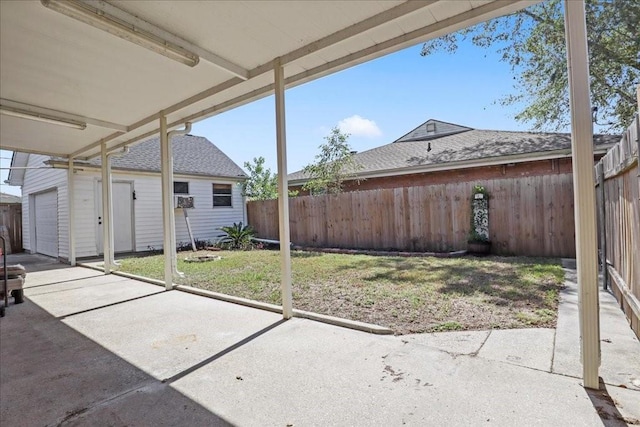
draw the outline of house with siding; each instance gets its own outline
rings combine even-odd
[[[366,190],[481,181],[532,176],[571,174],[571,135],[567,133],[548,133],[482,130],[436,120],[431,118],[392,143],[354,154],[353,158],[358,167],[357,179],[345,182],[344,191],[362,191]],[[594,160],[598,160],[621,139],[619,135],[594,135]],[[301,170],[288,175],[290,188],[299,190],[308,179]]]
[[[179,135],[172,138],[174,169],[174,196],[177,207],[178,197],[192,197],[193,207],[188,209],[175,208],[176,242],[190,243],[186,220],[188,216],[194,238],[200,240],[212,240],[220,234],[219,227],[245,220],[245,202],[238,184],[247,178],[243,170],[206,138],[192,135]],[[160,170],[160,145],[157,137],[133,146],[126,153],[114,154],[111,158],[112,169],[114,242],[115,253],[139,252],[163,248],[162,204]],[[23,244],[25,250],[68,260],[69,242],[67,160],[48,156],[15,152],[13,158],[7,184],[22,186]],[[102,251],[102,190],[99,158],[74,162],[74,192],[75,220],[73,225],[75,233],[77,257],[88,257],[100,255]]]

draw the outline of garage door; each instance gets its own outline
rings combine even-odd
[[[57,191],[55,190],[38,194],[34,196],[35,220],[35,252],[49,256],[58,257],[58,228],[57,219],[58,215],[57,204]]]

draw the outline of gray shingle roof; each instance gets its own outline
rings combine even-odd
[[[174,161],[174,173],[178,174],[241,178],[246,177],[245,172],[225,154],[206,138],[192,135],[176,135],[171,138]],[[127,154],[112,157],[112,167],[119,169],[160,172],[160,147],[159,138],[154,138],[131,147]],[[89,160],[90,164],[97,166],[101,164],[100,158]]]
[[[493,159],[505,156],[550,152],[571,149],[571,135],[566,133],[546,133],[482,130],[465,128],[456,132],[437,137],[425,134],[423,139],[415,139],[418,135],[408,138],[415,130],[392,143],[355,154],[353,158],[361,167],[357,175],[365,175],[417,167],[425,167],[455,162]],[[617,143],[621,137],[617,135],[594,135],[595,147]],[[303,180],[307,178],[300,170],[288,175],[288,180]]]
[[[411,141],[432,139],[473,129],[467,127],[432,119],[430,119],[394,142],[406,142]]]

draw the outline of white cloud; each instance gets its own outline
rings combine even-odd
[[[362,117],[357,114],[339,121],[338,126],[341,131],[354,136],[367,137],[373,138],[381,136],[382,132],[374,121]]]

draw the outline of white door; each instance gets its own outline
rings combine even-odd
[[[114,243],[114,252],[132,252],[134,247],[133,208],[133,187],[131,182],[112,182],[113,193],[112,197],[113,213]],[[99,254],[103,252],[102,200],[102,189],[101,182],[98,182],[97,193],[97,209],[98,223],[96,240]]]
[[[47,192],[34,195],[33,199],[34,219],[34,235],[35,233],[34,251],[38,253],[54,257],[58,257],[58,220],[57,191],[56,189]]]

